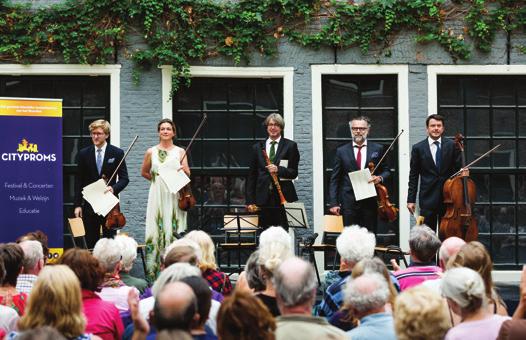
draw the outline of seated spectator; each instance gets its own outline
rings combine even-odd
[[[462,246],[463,246],[467,243],[460,238],[456,237],[450,237],[445,240],[442,243],[439,250],[439,266],[444,273],[447,269],[446,266],[450,258],[451,258],[459,252]],[[441,293],[441,289],[440,287],[442,280],[441,276],[436,279],[426,280],[421,284],[437,293],[439,296]]]
[[[376,240],[374,234],[369,232],[366,228],[362,228],[358,225],[354,225],[349,227],[344,228],[343,232],[339,235],[336,241],[336,247],[341,259],[340,275],[340,279],[329,286],[325,292],[324,297],[318,309],[317,314],[329,318],[341,308],[343,304],[343,287],[347,282],[356,263],[363,259],[373,257],[376,244]]]
[[[121,259],[122,259],[120,247],[115,239],[103,238],[98,240],[93,250],[93,256],[98,259],[104,270],[104,277],[100,287],[100,292],[96,293],[102,298],[100,299],[113,303],[119,311],[121,317],[126,315],[129,309],[127,299],[129,290],[138,290],[134,287],[127,286],[120,278],[118,274],[120,272],[122,265]]]
[[[513,320],[508,320],[503,323],[499,333],[498,340],[519,340],[526,339],[526,272],[526,264],[523,268],[521,275],[519,303],[513,315]]]
[[[123,234],[118,234],[115,238],[121,249],[122,259],[122,267],[119,273],[119,275],[124,284],[128,286],[137,288],[142,295],[148,286],[148,282],[144,279],[135,277],[130,275],[130,271],[132,270],[134,262],[137,257],[137,249],[138,245],[136,241],[131,237],[127,235]]]
[[[41,272],[32,290],[28,304],[26,314],[18,321],[18,327],[20,331],[30,330],[38,327],[49,326],[53,327],[65,337],[69,339],[100,339],[99,337],[85,333],[85,326],[86,322],[82,310],[81,290],[79,281],[76,276],[70,268],[64,265],[56,265],[52,266],[46,266]],[[17,333],[12,332],[8,335],[8,339],[17,339]]]
[[[259,267],[258,263],[259,255],[259,251],[255,250],[257,251],[252,252],[247,261],[245,265],[245,270],[240,274],[236,283],[235,290],[244,290],[249,292],[256,293],[265,290],[265,285],[259,275]]]
[[[491,313],[487,311],[487,300],[486,291],[483,280],[477,272],[469,268],[460,267],[448,269],[444,275],[442,285],[442,295],[446,297],[448,304],[452,311],[461,316],[461,323],[455,326],[448,331],[445,340],[464,339],[476,339],[481,340],[497,338],[502,323],[510,318],[508,317]]]
[[[181,282],[170,282],[161,288],[157,295],[153,309],[151,313],[151,321],[157,332],[176,330],[181,330],[185,333],[190,333],[192,322],[198,318],[197,311],[197,300],[192,288],[185,283]],[[128,298],[134,329],[133,339],[146,339],[147,335],[152,336],[149,324],[139,311],[139,301],[137,292],[131,291]]]
[[[10,307],[5,306],[0,304],[0,339],[3,339],[4,336],[10,332],[16,330],[16,324],[19,320],[19,316],[16,310]],[[2,257],[0,257],[0,283],[2,282],[6,274],[4,265]]]
[[[227,340],[231,339],[242,340],[275,340],[274,331],[276,327],[275,321],[272,315],[262,301],[249,292],[236,289],[233,294],[225,300],[222,304],[218,314],[218,322],[217,329],[219,338]]]
[[[229,277],[223,272],[218,271],[218,269],[215,257],[215,247],[212,239],[206,232],[199,230],[194,230],[185,235],[185,238],[195,241],[199,245],[201,252],[201,258],[199,264],[204,279],[206,279],[210,286],[216,291],[224,295],[228,295],[232,290],[232,286]]]
[[[211,290],[206,280],[201,277],[195,276],[191,276],[182,279],[181,281],[187,284],[192,288],[197,300],[197,316],[192,323],[190,332],[194,339],[195,340],[217,340],[217,337],[212,329],[206,326],[206,322],[209,314],[212,300],[211,297]]]
[[[282,262],[293,255],[291,247],[291,242],[289,234],[282,227],[270,227],[260,234],[259,254],[258,260],[260,277],[265,284],[265,289],[255,294],[267,307],[274,317],[280,314],[276,300],[276,292],[272,281],[273,273],[279,266]]]
[[[156,340],[175,340],[173,339],[182,340],[193,340],[193,337],[189,333],[182,330],[163,330],[157,334]]]
[[[299,258],[293,257],[284,261],[274,273],[274,283],[278,304],[281,314],[277,319],[276,339],[292,340],[297,339],[305,340],[312,339],[345,339],[345,332],[329,324],[325,318],[316,316],[312,316],[311,312],[316,299],[317,283],[316,275],[311,264]]]
[[[497,292],[493,283],[492,274],[493,264],[490,256],[484,245],[477,241],[473,241],[462,246],[458,253],[454,256],[448,264],[448,268],[465,267],[469,268],[479,273],[483,280],[485,288],[487,301],[487,310],[489,313],[507,316],[507,308],[504,302]],[[458,324],[459,319],[454,317],[455,325]]]
[[[436,234],[427,226],[424,225],[420,226],[415,226],[411,229],[409,243],[411,262],[408,268],[404,269],[398,269],[396,265],[394,275],[399,282],[401,291],[422,283],[427,280],[437,279],[442,271],[439,267],[435,265],[435,257],[441,243]]]
[[[37,230],[33,232],[30,232],[20,237],[16,240],[16,244],[26,240],[34,240],[40,242],[42,246],[43,250],[44,258],[46,259],[45,263],[49,257],[48,238],[45,233],[40,230]]]
[[[97,259],[86,249],[73,248],[66,251],[59,261],[60,263],[68,266],[75,274],[80,281],[83,307],[83,312],[87,320],[86,332],[95,334],[105,340],[120,339],[124,331],[124,327],[118,310],[113,303],[103,300],[95,293],[102,282],[104,277],[104,270]]]
[[[398,294],[398,291],[395,285],[397,283],[396,279],[389,271],[383,261],[376,257],[372,258],[367,258],[360,261],[354,266],[351,278],[356,278],[366,273],[377,273],[383,276],[388,283],[389,293],[389,299],[385,309],[389,312],[392,312],[395,300]],[[358,322],[358,319],[354,318],[350,310],[349,306],[344,303],[341,309],[337,312],[333,314],[329,320],[329,323],[343,330],[348,331],[357,326]]]
[[[18,276],[17,281],[16,288],[19,292],[23,292],[29,294],[33,285],[36,280],[38,275],[44,266],[45,260],[41,243],[35,240],[25,240],[18,243],[22,249],[24,253],[23,268],[23,272]]]
[[[51,327],[47,326],[42,326],[44,327],[39,327],[32,329],[27,330],[23,332],[19,333],[16,339],[19,340],[66,340],[66,338],[55,329]]]
[[[17,243],[8,243],[6,244],[0,244],[0,257],[3,261],[5,270],[5,274],[0,286],[0,305],[4,305],[12,308],[21,316],[24,314],[26,302],[27,304],[28,295],[23,292],[19,292],[16,288],[17,278],[23,267],[24,254],[22,249]]]
[[[394,321],[396,333],[398,340],[442,340],[451,325],[448,311],[441,296],[435,292],[421,285],[407,289],[397,297],[394,310]]]
[[[350,338],[356,340],[366,339],[371,340],[387,340],[391,339],[396,340],[393,317],[391,313],[386,311],[386,305],[389,300],[390,293],[387,280],[381,275],[377,273],[367,273],[355,278],[351,279],[347,284],[345,288],[345,302],[354,317],[360,320],[359,326],[353,329],[347,333]]]

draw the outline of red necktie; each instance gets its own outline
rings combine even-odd
[[[359,146],[357,145],[354,147],[358,148],[357,156],[356,157],[356,162],[358,169],[361,169],[361,160],[362,156],[361,154],[361,150],[364,145]]]

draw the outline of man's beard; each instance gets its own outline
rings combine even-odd
[[[365,138],[366,137],[359,135],[355,135],[357,136],[353,136],[353,141],[358,144],[362,144],[364,142]]]

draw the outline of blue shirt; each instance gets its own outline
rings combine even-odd
[[[383,313],[379,313],[368,315],[362,318],[359,326],[347,332],[351,339],[356,340],[395,340],[397,339],[394,328],[393,314],[384,312]]]
[[[342,277],[339,281],[335,282],[328,287],[325,293],[323,301],[321,302],[317,311],[317,314],[329,318],[340,308],[343,302],[343,289],[347,281],[347,279],[350,277],[351,271],[339,273]]]

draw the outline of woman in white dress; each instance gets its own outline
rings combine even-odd
[[[148,149],[144,158],[140,174],[151,182],[149,193],[146,216],[145,240],[146,246],[147,278],[153,282],[160,271],[161,258],[160,254],[174,239],[174,232],[179,233],[186,230],[186,212],[178,208],[178,194],[172,194],[164,182],[158,175],[158,169],[160,164],[167,162],[176,162],[181,165],[183,171],[190,177],[190,171],[186,156],[182,162],[180,161],[184,154],[184,149],[174,145],[173,140],[175,136],[175,125],[171,119],[162,119],[158,125],[158,129],[160,141],[158,145]]]

